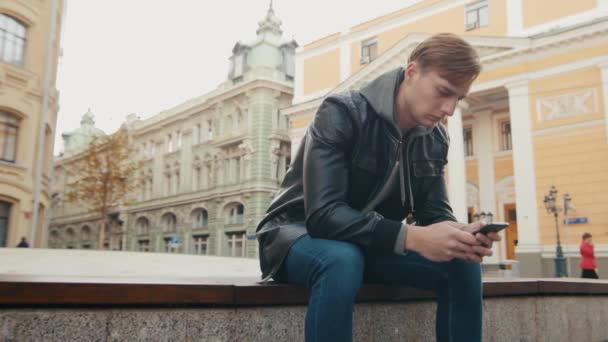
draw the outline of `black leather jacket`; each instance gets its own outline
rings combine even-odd
[[[444,166],[447,162],[449,140],[445,126],[441,124],[431,129],[418,127],[402,137],[394,121],[394,96],[403,77],[403,68],[398,68],[378,77],[359,91],[350,91],[330,96],[321,105],[303,140],[275,198],[256,230],[260,247],[260,262],[264,280],[270,278],[280,267],[292,244],[307,233],[312,237],[345,241],[358,245],[367,253],[392,253],[404,218],[411,212],[417,224],[423,226],[446,220],[455,221],[447,196],[444,178]],[[398,183],[386,184],[388,180],[396,178]]]

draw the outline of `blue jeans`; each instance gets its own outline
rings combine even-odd
[[[356,245],[341,241],[317,239],[305,235],[292,246],[282,267],[275,276],[276,280],[289,283],[305,285],[310,291],[310,295],[305,325],[306,341],[351,341],[354,303],[362,282],[401,286],[410,286],[437,291],[438,299],[436,326],[436,341],[481,341],[482,329],[482,290],[480,265],[456,259],[449,262],[433,262],[414,252],[403,255],[368,256]]]

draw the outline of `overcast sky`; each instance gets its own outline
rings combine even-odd
[[[269,4],[269,0],[223,0],[219,1],[199,0],[68,0],[62,39],[63,56],[60,61],[57,86],[61,93],[55,149],[56,154],[62,149],[61,134],[79,128],[81,115],[90,107],[95,117],[96,126],[109,133],[118,128],[128,113],[135,113],[142,118],[147,118],[188,99],[209,92],[225,80],[228,70],[228,58],[235,43],[240,40],[247,42],[254,39],[258,21],[265,17]],[[342,30],[361,22],[403,7],[412,1],[396,0],[352,1],[348,0],[276,0],[272,3],[276,14],[282,21],[285,38],[295,38],[300,46],[311,41]]]

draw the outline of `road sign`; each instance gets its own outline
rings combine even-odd
[[[586,217],[568,217],[570,218],[564,219],[564,224],[584,224],[588,223],[588,218]]]

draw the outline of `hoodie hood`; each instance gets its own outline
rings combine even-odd
[[[377,114],[383,119],[390,124],[393,129],[395,129],[398,137],[402,136],[398,123],[398,119],[395,110],[395,98],[401,83],[404,77],[404,67],[398,67],[385,73],[361,87],[360,92]],[[418,125],[417,127],[412,130],[416,136],[428,134],[434,129]]]

